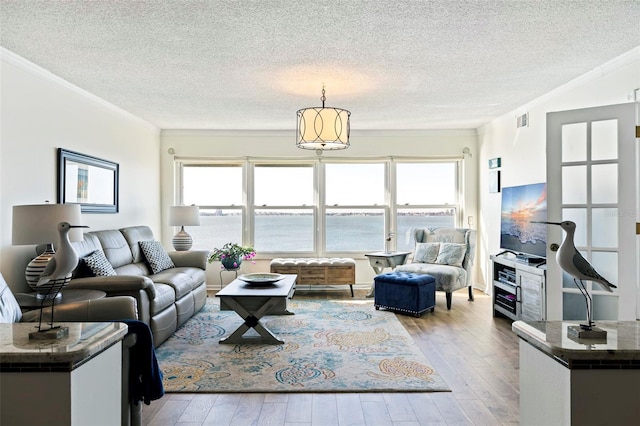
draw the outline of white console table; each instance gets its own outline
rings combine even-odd
[[[122,323],[56,323],[69,327],[69,336],[56,340],[30,340],[28,334],[34,330],[35,323],[17,323],[13,324],[0,324],[0,401],[2,408],[0,412],[0,424],[13,425],[70,425],[75,426],[120,424],[122,407],[122,342],[128,327]]]
[[[640,416],[640,321],[620,322],[597,321],[597,326],[607,331],[607,340],[581,339],[569,337],[566,328],[579,322],[550,321],[515,321],[512,326],[513,331],[519,336],[520,364],[520,425],[636,425]]]

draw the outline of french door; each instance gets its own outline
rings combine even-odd
[[[547,113],[547,172],[548,220],[554,222],[570,220],[576,223],[575,246],[599,273],[617,286],[613,293],[606,292],[597,283],[585,282],[593,300],[593,320],[633,320],[638,318],[639,286],[640,238],[636,233],[636,225],[640,220],[639,198],[638,141],[635,134],[638,117],[637,103],[623,104],[551,113]],[[565,237],[560,226],[548,225],[547,315],[549,320],[586,320],[586,303],[571,277],[560,269],[551,248],[554,243],[559,245]]]

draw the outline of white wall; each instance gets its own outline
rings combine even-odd
[[[133,225],[148,224],[159,236],[160,228],[160,179],[159,129],[89,94],[2,48],[0,52],[0,106],[0,271],[15,292],[28,290],[24,277],[25,266],[34,254],[34,246],[11,246],[12,205],[38,204],[48,200],[55,203],[57,199],[56,182],[57,171],[56,156],[59,147],[106,159],[120,164],[120,212],[116,214],[83,214],[83,221],[91,230],[110,229]]]
[[[488,193],[488,160],[497,157],[502,157],[501,177],[503,186],[512,186],[546,181],[546,116],[548,112],[568,110],[630,102],[629,94],[640,87],[640,47],[638,47],[613,60],[516,110],[497,119],[479,129],[479,192],[480,216],[478,221],[479,237],[479,251],[478,262],[487,283],[491,282],[489,278],[491,269],[489,256],[498,252],[500,247],[500,221],[501,193]],[[516,116],[529,112],[529,127],[516,129]]]
[[[244,157],[303,158],[316,158],[314,151],[303,150],[295,147],[295,130],[285,131],[181,131],[162,131],[161,143],[162,199],[164,245],[170,246],[170,240],[175,231],[166,225],[168,207],[175,202],[175,181],[174,158],[213,158],[218,159]],[[387,156],[405,157],[410,156],[440,156],[450,158],[461,158],[463,149],[468,146],[472,154],[464,160],[464,181],[465,191],[463,223],[466,227],[468,216],[472,216],[474,225],[477,220],[477,138],[475,130],[435,131],[362,131],[352,130],[350,139],[351,147],[343,151],[325,152],[322,157],[352,158],[356,159]],[[357,259],[356,276],[356,283],[371,283],[374,276],[373,271],[363,254]],[[243,266],[243,272],[269,271],[268,260],[262,260],[253,265]],[[209,285],[216,288],[221,284],[217,268],[209,267],[207,278]],[[438,182],[424,182],[425,191]],[[295,115],[292,113],[292,127],[295,126]],[[224,277],[226,283],[230,277]],[[173,148],[174,154],[168,152]]]

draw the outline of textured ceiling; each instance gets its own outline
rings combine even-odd
[[[321,85],[326,84],[327,106],[337,106],[352,111],[352,129],[473,129],[526,103],[640,45],[640,0],[546,0],[324,1],[320,0],[208,1],[64,1],[0,0],[0,45],[76,85],[163,129],[295,129],[295,110],[320,105]]]

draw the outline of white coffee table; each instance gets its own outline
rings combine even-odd
[[[249,343],[283,344],[284,341],[276,337],[260,320],[264,315],[289,315],[294,314],[287,309],[287,302],[294,294],[297,276],[293,274],[285,274],[283,279],[268,285],[253,285],[239,279],[233,281],[216,294],[220,299],[220,310],[234,310],[245,321],[232,334],[220,340],[220,343],[230,344]],[[251,327],[260,335],[258,336],[243,336]]]

